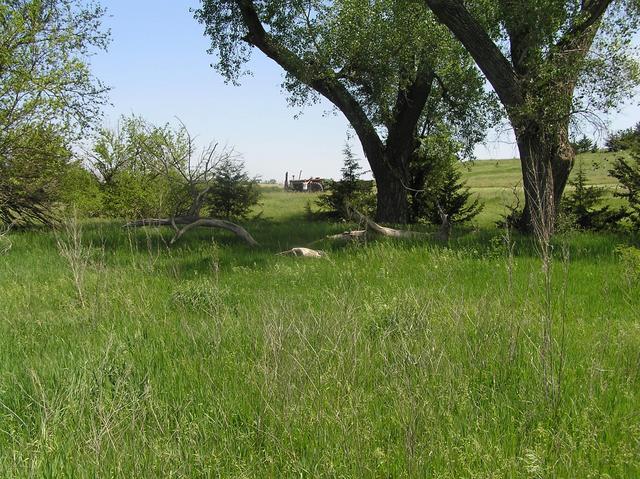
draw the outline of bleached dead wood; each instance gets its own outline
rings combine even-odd
[[[347,242],[364,240],[366,236],[367,232],[366,230],[355,230],[351,231],[346,231],[342,233],[327,236],[326,239],[339,241],[343,241]]]
[[[176,232],[170,243],[174,243],[187,232],[196,227],[203,227],[220,228],[230,231],[251,246],[258,246],[257,241],[242,227],[229,221],[211,218],[203,218],[187,216],[186,217],[164,218],[152,218],[139,220],[128,223],[123,227],[160,226],[172,226]],[[178,225],[185,225],[179,229]]]
[[[348,213],[361,224],[366,225],[366,230],[361,230],[349,231],[336,235],[329,236],[328,239],[341,240],[348,240],[346,241],[365,238],[369,231],[370,231],[378,235],[395,238],[408,239],[424,238],[429,235],[426,233],[402,230],[381,226],[351,206],[347,206]]]
[[[309,249],[311,248],[300,247],[296,247],[291,249],[277,254],[277,255],[302,257],[321,258],[328,256],[324,251]]]

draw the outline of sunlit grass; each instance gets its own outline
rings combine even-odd
[[[540,263],[531,239],[515,236],[512,256],[501,231],[491,228],[455,232],[450,243],[379,241],[345,247],[317,240],[348,225],[306,221],[304,207],[310,195],[269,190],[263,199],[263,216],[243,223],[262,246],[251,250],[227,232],[204,230],[192,231],[173,247],[167,247],[172,231],[159,229],[125,230],[120,223],[94,221],[83,224],[82,239],[90,258],[81,284],[85,306],[80,302],[68,263],[59,253],[53,232],[22,232],[11,234],[12,249],[0,258],[0,477],[505,477],[640,477],[640,291],[637,284],[625,280],[625,266],[614,249],[632,240],[625,236],[573,233],[556,239],[553,275],[555,360],[563,360],[560,402],[555,405],[544,394],[540,349],[542,305]],[[275,256],[280,250],[312,244],[329,252],[328,259],[315,260]],[[486,195],[498,209],[496,195]]]

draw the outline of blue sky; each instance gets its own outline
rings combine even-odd
[[[333,113],[328,102],[306,107],[301,115],[294,119],[299,110],[288,107],[285,94],[281,89],[282,69],[256,51],[249,66],[254,76],[244,78],[240,87],[228,85],[210,65],[216,58],[206,53],[210,41],[203,36],[203,27],[194,20],[190,9],[198,6],[198,0],[133,0],[102,0],[109,12],[104,24],[112,31],[112,42],[107,53],[101,52],[91,60],[95,75],[113,88],[109,97],[113,105],[105,110],[105,124],[114,128],[120,115],[138,114],[155,123],[162,124],[180,118],[197,137],[200,145],[215,141],[232,146],[242,155],[250,174],[282,180],[286,170],[297,174],[301,169],[304,176],[338,177],[342,162],[342,149],[347,137],[348,124],[340,114]],[[475,154],[480,158],[514,157],[517,151],[509,136],[491,132],[486,146],[478,146]],[[631,105],[611,118],[612,129],[628,127],[640,120],[640,108]],[[358,143],[354,138],[354,150],[361,153]]]

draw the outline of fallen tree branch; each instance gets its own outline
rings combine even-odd
[[[290,256],[304,257],[321,258],[328,256],[324,251],[309,249],[311,248],[300,247],[296,247],[291,249],[277,254],[277,255]]]
[[[382,226],[376,223],[368,217],[348,205],[347,210],[351,216],[355,217],[360,222],[365,224],[367,228],[380,235],[389,237],[407,239],[420,238],[424,238],[429,235],[426,233],[403,230],[399,230]],[[363,234],[359,231],[354,232],[349,232],[349,234],[356,234],[357,236]]]
[[[185,217],[165,218],[153,218],[134,221],[126,224],[124,227],[161,226],[171,226],[177,231],[170,243],[173,244],[188,231],[196,227],[204,227],[219,228],[227,230],[233,233],[251,246],[258,246],[257,241],[242,227],[229,221],[211,218],[203,218],[188,216]],[[178,229],[176,225],[184,225],[183,229]]]
[[[346,231],[342,233],[326,236],[326,239],[333,240],[343,241],[347,242],[354,241],[364,240],[366,236],[367,232],[366,230],[354,230],[352,231]]]
[[[370,233],[388,237],[404,239],[410,239],[425,238],[431,235],[428,233],[419,232],[404,230],[400,230],[382,226],[378,224],[351,206],[347,205],[347,213],[361,224],[365,225],[367,229],[359,230],[346,231],[342,233],[326,236],[325,239],[349,242],[352,241],[360,241],[366,239]],[[447,241],[449,237],[451,229],[451,225],[446,214],[441,211],[442,224],[441,229],[434,235],[438,240]]]

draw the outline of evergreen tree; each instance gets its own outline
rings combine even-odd
[[[424,221],[438,225],[442,224],[444,214],[449,224],[464,223],[470,221],[482,210],[483,206],[477,198],[473,198],[471,192],[462,179],[457,153],[460,149],[447,130],[422,138],[422,147],[418,149],[412,163],[412,177],[414,181],[410,187],[413,221]]]
[[[258,203],[260,195],[259,187],[257,181],[249,177],[245,170],[244,163],[237,158],[227,157],[216,168],[213,184],[208,192],[206,205],[210,210],[211,215],[229,220],[245,218],[252,207]]]
[[[619,181],[624,191],[614,193],[615,196],[625,198],[628,202],[630,208],[629,217],[635,230],[640,230],[640,145],[636,144],[633,148],[632,153],[632,158],[628,160],[623,158],[618,158],[609,173]]]
[[[371,215],[375,210],[375,194],[373,188],[373,182],[362,180],[363,168],[359,165],[359,160],[353,153],[348,142],[343,149],[344,161],[341,171],[341,180],[327,184],[328,193],[321,195],[317,202],[320,207],[328,212],[330,216],[337,217],[347,218],[347,203],[364,214]]]
[[[598,207],[602,202],[606,192],[605,188],[587,185],[587,177],[581,163],[579,163],[578,169],[574,180],[569,181],[569,185],[574,188],[563,200],[561,209],[580,229],[590,229],[599,230],[614,225],[620,217],[624,215],[624,211],[612,212],[608,206]]]

